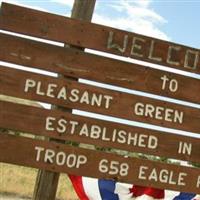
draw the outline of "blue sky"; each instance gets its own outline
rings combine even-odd
[[[151,36],[183,44],[197,48],[200,48],[200,29],[198,24],[200,17],[200,0],[154,0],[97,0],[93,20],[93,22],[107,25],[126,30],[132,31]],[[70,11],[72,7],[73,0],[4,0],[4,1],[42,9],[46,10],[46,11],[67,16],[70,16]]]
[[[200,17],[200,2],[199,0],[195,1],[186,1],[178,0],[176,1],[153,1],[152,4],[153,9],[160,14],[167,20],[166,24],[162,25],[161,29],[170,37],[172,41],[180,43],[187,45],[189,45],[196,48],[200,48],[200,28],[198,24]]]

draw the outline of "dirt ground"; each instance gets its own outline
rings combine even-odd
[[[1,195],[0,193],[0,200],[31,200],[28,198],[23,198],[12,196],[8,195],[10,196],[6,195]]]
[[[22,199],[22,197],[18,197],[13,195],[4,195],[0,194],[0,200],[31,200],[31,198],[27,198],[23,197]],[[72,198],[74,199],[70,199],[73,200],[79,200],[76,198]]]

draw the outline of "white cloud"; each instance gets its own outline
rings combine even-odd
[[[51,0],[51,2],[55,2],[61,4],[71,7],[73,6],[74,0]]]
[[[139,6],[146,7],[148,7],[152,1],[153,0],[133,0],[133,2]]]
[[[38,6],[31,6],[20,2],[16,0],[0,0],[0,5],[3,1],[4,2],[16,5],[24,7],[33,9],[42,11],[47,12],[49,11],[45,9]]]
[[[20,3],[14,0],[0,0],[0,4],[3,2],[14,4]]]
[[[154,11],[147,6],[147,4],[143,5],[144,4],[133,3],[135,2],[130,3],[129,1],[121,0],[120,3],[121,6],[126,13],[127,11],[127,15],[131,18],[137,18],[142,19],[155,20],[157,22],[166,22],[163,17],[162,17],[159,15]]]
[[[123,0],[119,0],[117,1],[110,1],[110,5],[115,8],[119,10],[120,11],[124,10],[123,9],[123,4],[130,3],[131,3],[137,6],[138,7],[142,7],[144,8],[149,6],[152,1],[153,0],[127,0],[121,1]]]
[[[116,16],[114,15],[112,16],[106,15],[106,17],[104,13],[97,12],[99,13],[94,14],[93,20],[94,22],[121,29],[136,32],[140,34],[146,35],[166,40],[170,40],[170,39],[164,32],[159,29],[159,25],[167,22],[164,18],[154,11],[150,6],[152,1],[150,0],[120,0],[118,1],[110,1],[107,5],[110,10],[112,9],[112,13],[116,12]],[[99,1],[98,6],[105,6],[105,3],[100,3]]]

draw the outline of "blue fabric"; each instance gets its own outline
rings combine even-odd
[[[111,180],[107,180],[99,179],[98,184],[100,192],[100,193],[102,200],[119,200],[119,198],[117,194],[114,194],[115,188],[115,186],[116,182]]]
[[[190,193],[186,193],[182,192],[172,200],[192,200],[196,195],[197,194]]]

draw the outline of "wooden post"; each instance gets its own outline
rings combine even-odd
[[[71,17],[76,19],[88,21],[91,21],[95,5],[96,0],[75,0],[72,11]]]
[[[60,174],[44,170],[39,170],[36,181],[35,186],[33,197],[34,200],[55,200],[56,196],[56,193]],[[75,0],[74,3],[71,16],[73,18],[87,21],[91,21],[96,1],[97,0]],[[61,109],[67,112],[71,112],[72,111],[68,109],[68,110],[58,107],[57,109]],[[83,51],[85,50],[83,48],[73,47]],[[69,47],[66,43],[65,46],[66,47],[70,48]],[[69,77],[65,77],[69,79],[71,78]]]

